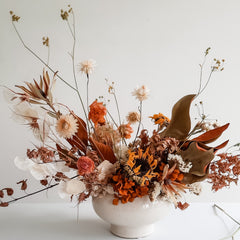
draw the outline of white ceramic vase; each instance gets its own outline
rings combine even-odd
[[[110,230],[113,234],[123,238],[139,238],[147,236],[153,232],[154,228],[154,223],[165,217],[169,212],[172,206],[172,204],[166,201],[158,200],[151,202],[148,196],[145,196],[141,198],[136,198],[133,202],[129,202],[125,204],[120,203],[117,205],[113,205],[112,201],[114,197],[112,195],[108,195],[102,198],[92,198],[93,207],[98,216],[107,222],[111,224]]]

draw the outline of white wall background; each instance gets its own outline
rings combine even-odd
[[[207,89],[199,100],[203,100],[206,112],[213,118],[218,118],[221,123],[232,122],[226,133],[222,136],[221,140],[230,139],[230,145],[240,141],[239,130],[240,111],[239,106],[240,74],[239,70],[240,58],[240,1],[210,0],[120,0],[74,0],[70,1],[56,0],[43,0],[39,1],[21,0],[0,0],[0,84],[10,87],[39,77],[43,68],[42,64],[24,49],[12,27],[10,19],[9,10],[13,10],[21,18],[17,26],[27,44],[44,59],[47,55],[46,48],[42,46],[42,36],[49,36],[51,52],[50,65],[62,75],[69,83],[73,83],[71,60],[68,54],[72,47],[72,40],[66,24],[60,17],[60,8],[66,8],[69,2],[74,9],[76,17],[77,37],[76,62],[91,58],[97,60],[97,68],[91,79],[91,101],[102,94],[108,97],[104,79],[115,80],[122,118],[130,111],[136,109],[137,103],[131,95],[131,91],[138,85],[145,84],[151,89],[151,97],[144,104],[144,126],[151,129],[151,123],[147,116],[160,112],[170,116],[172,105],[183,95],[197,92],[199,80],[199,65],[202,61],[203,53],[207,47],[212,47],[204,77],[206,79],[210,65],[214,57],[226,58],[225,70],[214,75]],[[26,173],[15,168],[13,160],[16,155],[24,156],[26,149],[32,146],[33,139],[24,126],[20,126],[11,119],[11,110],[1,94],[0,99],[1,116],[0,121],[0,188],[7,186],[14,186],[17,181],[27,177],[32,190],[41,186]],[[206,185],[201,197],[190,197],[190,201],[240,201],[240,188],[234,186],[229,190],[222,191],[216,194],[211,193],[210,188]],[[77,113],[82,114],[77,97],[59,81],[56,93],[58,100],[65,103],[74,109]],[[47,200],[45,194],[33,197],[27,201],[60,201],[54,191],[49,191]],[[86,79],[78,73],[78,80],[84,95]],[[196,117],[196,110],[192,108],[192,116]],[[113,104],[111,108],[112,113],[116,114]]]

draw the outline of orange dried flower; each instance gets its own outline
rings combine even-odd
[[[170,121],[170,119],[161,113],[157,114],[155,114],[152,116],[149,117],[154,121],[154,124],[158,124],[160,127],[169,123]]]
[[[133,130],[130,124],[129,123],[127,124],[123,124],[119,126],[118,130],[122,138],[129,139],[131,138],[131,133],[133,133]]]
[[[91,173],[94,169],[95,168],[95,164],[94,164],[93,160],[88,157],[84,156],[83,156],[79,158],[77,162],[78,171],[80,175],[83,175]]]
[[[106,108],[103,104],[103,102],[97,102],[97,100],[96,100],[90,105],[90,109],[88,117],[90,121],[91,119],[94,124],[96,128],[98,124],[103,125],[105,122],[106,121],[104,117],[107,113],[107,109]]]
[[[118,205],[119,200],[120,199],[117,198],[113,199],[113,203],[112,201],[113,205]]]
[[[141,186],[136,184],[134,181],[130,180],[122,175],[119,171],[116,176],[115,174],[112,178],[113,182],[113,187],[115,191],[118,194],[115,194],[115,199],[113,199],[113,203],[114,205],[118,205],[119,201],[120,200],[122,204],[124,204],[128,202],[133,202],[135,198],[140,197],[144,197],[142,196],[148,195],[149,191],[148,184],[149,186],[149,182],[147,181],[146,180],[145,185]]]

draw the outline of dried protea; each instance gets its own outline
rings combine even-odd
[[[30,103],[40,104],[42,100],[43,101],[46,102],[51,105],[53,104],[52,91],[53,85],[55,82],[55,75],[54,75],[52,83],[51,84],[50,78],[47,71],[43,70],[43,76],[40,76],[40,81],[39,83],[35,80],[34,79],[34,83],[25,82],[28,88],[24,87],[25,86],[16,85],[17,88],[19,88],[24,91],[24,92],[28,97]],[[17,95],[22,96],[22,93],[17,93]]]

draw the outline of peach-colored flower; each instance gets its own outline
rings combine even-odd
[[[84,156],[83,156],[79,158],[77,162],[78,171],[80,175],[83,175],[91,173],[94,170],[95,166],[93,160],[88,157]]]
[[[77,132],[78,128],[77,120],[72,116],[74,115],[69,114],[67,115],[62,115],[58,120],[56,126],[56,130],[59,135],[60,136],[64,138],[70,138]]]
[[[101,125],[105,123],[105,121],[106,121],[104,117],[107,113],[107,109],[106,108],[103,104],[103,102],[97,102],[97,100],[96,100],[90,105],[90,109],[88,117],[90,121],[91,119],[94,124],[96,128],[99,123]]]
[[[128,123],[129,124],[124,124],[120,125],[118,129],[120,134],[121,134],[121,137],[124,138],[128,139],[131,138],[131,133],[133,133],[133,130],[130,124]]]

